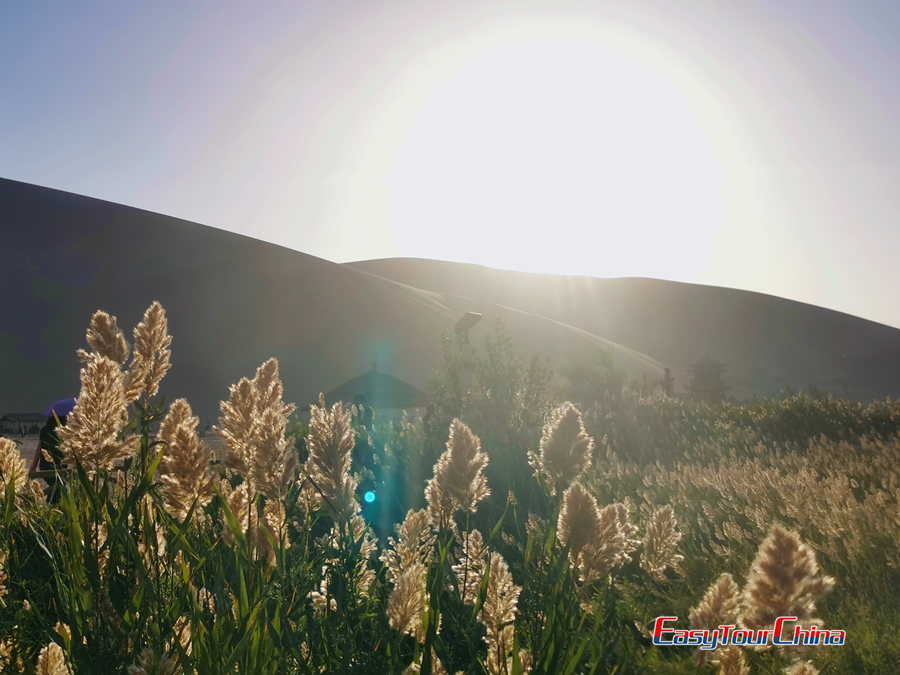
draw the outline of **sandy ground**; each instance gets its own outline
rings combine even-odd
[[[26,463],[26,466],[30,469],[31,463],[38,444],[38,435],[27,435],[23,437],[16,435],[5,435],[5,437],[9,438],[15,442]]]

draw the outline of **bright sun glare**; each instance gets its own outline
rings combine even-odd
[[[615,47],[586,40],[531,39],[507,44],[481,46],[424,87],[428,94],[418,93],[418,109],[408,116],[391,175],[392,211],[399,247],[413,255],[474,262],[521,270],[613,276],[643,274],[669,278],[702,267],[715,236],[718,213],[719,172],[714,143],[697,117],[698,99],[666,78],[664,69]]]

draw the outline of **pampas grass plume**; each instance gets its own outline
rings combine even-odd
[[[159,437],[166,445],[164,454],[159,467],[163,498],[168,510],[180,520],[185,518],[195,501],[199,510],[211,501],[213,493],[213,478],[209,469],[213,451],[206,444],[199,440],[196,431],[199,420],[193,413],[187,401],[182,398],[174,401],[170,407],[169,412],[160,424]]]
[[[137,399],[142,390],[148,399],[158,393],[159,383],[171,367],[169,359],[172,338],[168,333],[168,327],[164,309],[158,301],[154,301],[146,310],[141,321],[134,329],[134,344],[132,360],[126,381],[126,397],[129,402]]]
[[[478,617],[486,629],[485,642],[487,646],[487,656],[485,664],[490,675],[505,675],[512,672],[513,659],[511,653],[514,646],[515,634],[514,622],[516,618],[518,597],[522,589],[514,583],[506,562],[499,553],[492,553],[489,560],[489,577],[485,599]]]
[[[66,661],[65,655],[61,647],[56,642],[51,642],[40,651],[38,659],[36,670],[37,675],[71,675],[71,671]]]
[[[0,437],[0,491],[0,498],[5,495],[12,481],[14,490],[17,494],[25,492],[29,485],[28,472],[23,458],[15,442],[5,437]]]
[[[380,558],[385,565],[386,578],[391,583],[395,583],[400,574],[418,561],[428,566],[434,557],[434,547],[436,540],[436,536],[431,527],[428,515],[424,508],[417,511],[409,510],[402,523],[396,526],[397,538],[389,537],[388,541],[389,547],[384,550]]]
[[[807,661],[798,662],[791,665],[784,670],[785,675],[818,675],[819,671],[812,663],[813,662],[807,660]]]
[[[403,571],[398,578],[388,600],[387,613],[389,625],[400,633],[412,635],[419,643],[423,643],[425,637],[422,619],[428,604],[428,594],[426,590],[427,568],[420,562],[414,562],[411,566]]]
[[[816,603],[834,584],[834,579],[828,576],[820,576],[814,551],[803,542],[797,534],[776,524],[762,543],[752,564],[749,577],[743,592],[744,611],[741,617],[742,625],[754,630],[771,627],[779,616],[798,616],[798,623],[822,625],[821,620],[816,617]]]
[[[623,528],[622,511],[617,504],[609,505],[600,510],[593,496],[588,493],[580,483],[574,483],[564,492],[557,527],[561,544],[569,546],[569,557],[572,567],[578,571],[582,582],[588,584],[607,575],[614,569],[628,561],[626,532]]]
[[[743,651],[738,646],[730,645],[719,650],[719,666],[718,675],[750,675],[750,669],[746,661]]]
[[[692,628],[705,629],[711,629],[716,628],[720,625],[736,624],[740,610],[740,590],[730,573],[722,573],[708,589],[699,605],[690,611],[690,623]]]
[[[542,474],[552,494],[556,494],[557,490],[569,485],[585,471],[590,463],[594,445],[593,439],[586,433],[581,414],[572,403],[566,402],[554,410],[549,416],[544,426],[537,456],[531,456],[531,462],[536,471]]]
[[[124,336],[117,326],[117,318],[101,310],[97,310],[92,317],[90,325],[86,333],[86,340],[93,352],[106,357],[122,366],[127,359],[130,351]],[[86,360],[87,354],[84,350],[77,350],[82,359]]]
[[[351,426],[351,413],[343,407],[341,402],[334,403],[329,410],[326,406],[324,396],[320,395],[320,402],[318,406],[311,406],[309,430],[307,440],[309,455],[306,465],[306,471],[319,491],[321,506],[337,521],[341,521],[355,514],[358,510],[359,506],[355,499],[357,481],[351,473],[352,455],[354,444],[354,433]]]
[[[86,364],[81,370],[81,391],[72,412],[68,415],[67,424],[58,428],[57,432],[61,440],[60,449],[68,459],[80,461],[86,472],[90,474],[104,468],[109,468],[117,460],[130,456],[134,450],[133,438],[122,442],[117,439],[128,418],[123,388],[123,376],[118,364],[107,357],[92,353],[86,355]]]
[[[277,359],[271,358],[259,366],[253,379],[243,378],[229,388],[229,399],[220,403],[222,414],[214,431],[224,441],[228,450],[225,460],[226,466],[244,478],[251,498],[259,492],[271,500],[281,500],[295,477],[297,458],[292,443],[286,435],[288,421],[295,408],[294,404],[284,404],[282,400],[283,386],[279,377]]]
[[[479,439],[466,424],[455,418],[451,424],[446,448],[435,465],[433,477],[427,483],[425,493],[430,518],[436,529],[441,529],[450,525],[450,517],[459,509],[472,513],[478,503],[490,495],[484,471],[489,461],[487,454],[482,451]]]
[[[487,556],[488,552],[481,534],[477,529],[473,529],[465,535],[462,546],[462,551],[459,561],[452,568],[455,574],[462,601],[464,604],[475,605],[478,599],[482,578],[487,566]]]
[[[689,616],[691,628],[700,629],[714,629],[721,625],[733,625],[737,623],[740,610],[740,589],[730,574],[724,572],[709,587],[699,605],[691,610]],[[711,652],[703,650],[697,650],[694,655],[698,665],[703,665],[707,659],[720,659],[721,648]]]
[[[641,556],[641,565],[650,576],[659,581],[665,580],[665,569],[670,568],[677,570],[679,563],[683,560],[683,556],[675,552],[682,535],[678,530],[677,523],[672,507],[667,504],[658,508],[652,513],[648,523],[643,544],[644,549]]]
[[[8,594],[8,590],[5,586],[5,582],[7,578],[5,567],[7,556],[6,552],[0,548],[0,598]]]

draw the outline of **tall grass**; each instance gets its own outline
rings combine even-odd
[[[897,404],[869,407],[807,397],[710,408],[623,393],[576,405],[551,401],[545,367],[516,357],[503,333],[493,337],[467,376],[451,342],[433,383],[435,407],[425,419],[367,429],[353,410],[319,401],[303,428],[293,423],[274,358],[227,391],[216,430],[226,450],[219,458],[196,435],[197,419],[183,398],[168,406],[156,397],[171,345],[163,309],[154,302],[134,332],[133,352],[109,314],[95,314],[82,352],[82,391],[61,441],[66,460],[57,501],[47,502],[9,441],[0,440],[0,658],[5,672],[252,673],[393,672],[558,673],[619,672],[802,672],[887,672],[897,639],[878,634],[877,621],[897,621],[900,562]],[[848,629],[847,646],[803,652],[728,649],[698,656],[686,649],[653,647],[646,627],[658,615],[678,615],[682,628],[730,620],[755,627],[782,611]],[[361,505],[357,495],[371,487],[380,497],[373,506]]]

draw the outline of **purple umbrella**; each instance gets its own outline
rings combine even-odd
[[[76,397],[68,397],[54,402],[44,409],[43,414],[46,418],[55,415],[60,418],[67,416],[73,409],[76,403]]]

